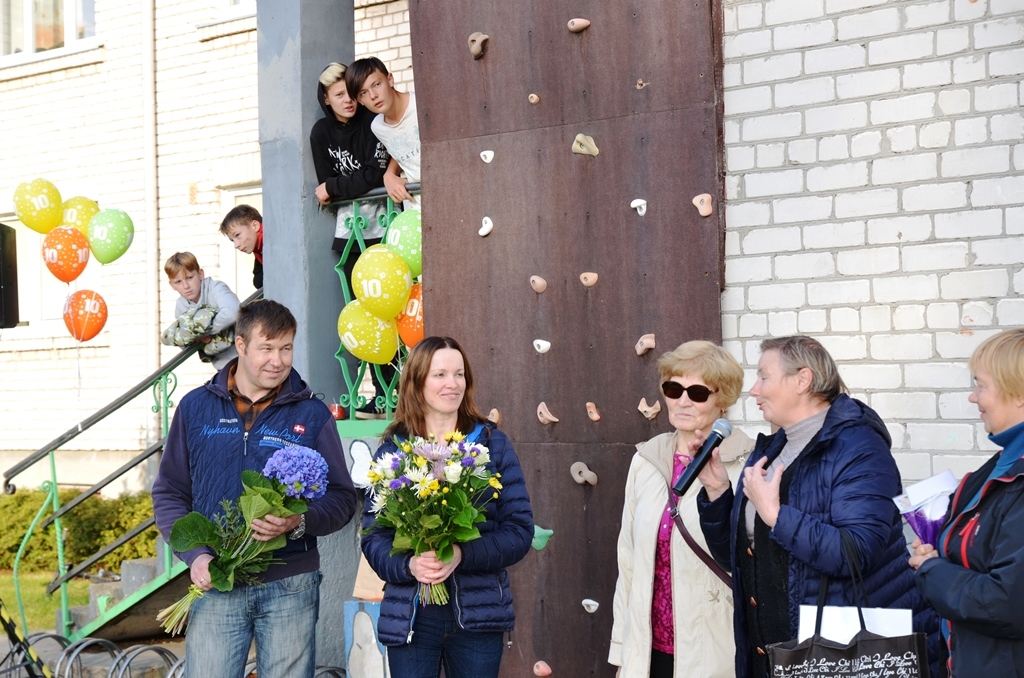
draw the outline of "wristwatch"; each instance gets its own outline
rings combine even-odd
[[[288,533],[288,540],[298,540],[304,536],[306,527],[306,523],[305,514],[300,514],[300,521],[297,527],[292,530]]]

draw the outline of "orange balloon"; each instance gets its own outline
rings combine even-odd
[[[409,298],[403,311],[395,318],[400,338],[407,347],[411,348],[424,338],[424,329],[422,295],[422,283],[417,283],[412,286]]]
[[[66,301],[63,316],[65,324],[71,335],[80,341],[87,341],[95,337],[103,328],[107,319],[107,306],[102,296],[92,290],[83,290],[71,294]]]
[[[76,228],[68,226],[63,226],[51,230],[44,239],[42,247],[42,256],[47,267],[54,276],[65,283],[69,283],[78,278],[85,268],[89,260],[90,252],[88,240],[84,234]]]

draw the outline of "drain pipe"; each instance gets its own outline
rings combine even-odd
[[[155,0],[145,0],[142,4],[142,110],[145,222],[145,242],[146,248],[145,271],[146,306],[146,373],[153,373],[160,367],[159,320],[160,267],[159,254],[159,227],[156,113],[156,57],[155,34]],[[159,440],[160,434],[157,412],[148,418],[147,433],[147,445]]]

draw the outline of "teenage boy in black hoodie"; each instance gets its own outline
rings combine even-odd
[[[375,114],[360,106],[347,92],[345,78],[346,66],[332,61],[319,76],[317,98],[326,115],[314,124],[310,134],[310,143],[318,184],[315,193],[321,205],[357,198],[374,188],[384,186],[383,176],[391,159],[384,146],[372,133],[371,126]],[[367,220],[362,232],[366,247],[379,243],[384,232],[378,218],[386,212],[386,204],[383,199],[360,201],[360,214]],[[352,204],[337,208],[337,218],[332,249],[342,254],[353,231],[344,222],[354,214]],[[354,245],[343,266],[346,279],[351,284],[352,269],[361,252]],[[383,418],[383,412],[372,402],[355,413],[357,418]],[[352,378],[357,374],[359,360],[346,351],[345,358]],[[376,394],[381,396],[385,390],[378,382],[375,373],[371,372]],[[388,381],[394,376],[390,366],[382,366],[382,373]]]

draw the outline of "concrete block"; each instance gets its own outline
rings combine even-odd
[[[751,31],[724,35],[722,41],[722,51],[725,59],[733,59],[770,52],[772,48],[772,33],[769,29],[760,31]]]
[[[807,78],[788,83],[780,83],[775,86],[775,107],[782,108],[827,102],[835,100],[835,84],[831,76],[815,78]]]
[[[912,33],[873,41],[868,44],[868,64],[873,65],[917,60],[932,56],[934,48],[934,32],[923,32],[921,33]]]
[[[772,262],[771,257],[739,257],[726,260],[725,279],[727,285],[770,280],[772,276]]]
[[[976,111],[983,112],[1007,109],[1015,109],[1018,105],[1018,87],[1016,83],[1001,83],[996,85],[980,86],[974,87],[974,107]]]
[[[861,44],[846,45],[805,51],[805,59],[804,72],[808,75],[827,72],[844,71],[862,68],[867,64],[867,49]]]
[[[826,5],[826,13],[830,14],[847,12],[876,6],[886,4],[887,0],[827,0]]]
[[[767,316],[763,314],[746,313],[739,317],[738,337],[762,337],[766,336],[767,330]]]
[[[998,324],[1003,327],[1019,326],[1024,325],[1024,299],[1017,298],[1013,299],[1004,299],[997,302],[996,307],[996,316]]]
[[[869,12],[858,13],[840,17],[837,22],[839,40],[844,41],[899,32],[900,24],[899,12],[895,7]]]
[[[952,61],[946,60],[942,61],[905,64],[904,68],[903,85],[904,89],[916,89],[943,86],[952,83]]]
[[[916,148],[916,128],[912,125],[905,125],[886,129],[886,138],[889,144],[889,150],[895,153],[901,153],[911,151]]]
[[[959,84],[982,81],[986,78],[986,61],[983,55],[975,54],[970,54],[953,59],[953,82]]]
[[[817,306],[828,306],[866,303],[870,301],[870,282],[866,280],[856,280],[852,281],[833,281],[808,283],[807,288],[807,300],[810,305]]]
[[[898,68],[887,68],[836,75],[836,89],[839,99],[864,98],[896,93],[900,91],[900,73]]]
[[[846,363],[839,366],[840,373],[845,383],[852,389],[863,391],[887,390],[900,388],[902,381],[901,371],[899,365],[869,364],[850,364]]]
[[[979,50],[1014,44],[1024,41],[1024,17],[1008,17],[974,24],[973,29],[974,47]]]
[[[994,265],[1019,265],[1024,263],[1024,238],[1002,238],[987,240],[976,240],[971,243],[971,251],[974,256],[972,264],[977,266]]]
[[[751,198],[799,193],[803,191],[804,185],[803,170],[783,170],[785,171],[750,173],[745,175],[743,179],[746,198]]]
[[[805,334],[810,333],[820,333],[825,331],[827,326],[827,312],[822,309],[805,309],[798,312],[798,331]]]
[[[871,102],[870,113],[870,120],[873,125],[879,125],[914,120],[933,118],[936,99],[936,93],[928,92]]]
[[[919,132],[919,143],[922,148],[942,148],[947,146],[950,139],[952,128],[951,122],[947,121],[942,121],[938,122],[922,125]]]
[[[835,136],[824,137],[820,140],[818,150],[819,160],[822,162],[847,159],[849,157],[848,142],[846,135],[833,135]]]
[[[859,246],[865,244],[865,222],[861,221],[840,223],[828,223],[811,225],[803,227],[803,239],[804,247],[810,249],[833,249],[841,247]]]
[[[802,131],[802,121],[801,114],[795,112],[775,115],[759,116],[747,118],[742,121],[742,140],[748,142],[791,137],[800,135]]]
[[[994,77],[1013,75],[1024,73],[1024,49],[1013,49],[993,52],[989,55],[988,62],[989,76]]]
[[[773,223],[780,224],[827,219],[832,215],[832,198],[828,196],[808,196],[804,197],[779,199],[772,202],[772,212],[774,216]]]
[[[883,247],[858,250],[844,250],[837,253],[837,265],[839,274],[847,276],[862,276],[877,275],[899,271],[899,249],[895,247]]]
[[[939,414],[942,419],[963,420],[971,420],[976,421],[979,417],[979,411],[976,405],[969,402],[968,397],[971,391],[952,392],[945,392],[940,394],[939,399]]]
[[[893,329],[898,330],[917,330],[925,327],[924,313],[926,308],[922,305],[909,304],[897,306],[893,314]]]
[[[949,182],[940,184],[931,184],[908,187],[903,190],[903,207],[905,211],[931,211],[941,209],[953,209],[967,206],[967,200],[966,194],[967,188],[966,183]]]
[[[805,130],[807,134],[817,134],[861,128],[867,125],[868,109],[867,104],[863,102],[856,102],[806,110],[804,114]]]
[[[936,54],[942,56],[969,50],[970,32],[970,28],[967,26],[959,26],[954,28],[944,29],[936,31]]]
[[[926,362],[924,363],[911,363],[904,365],[906,388],[962,389],[971,387],[971,376],[966,363],[936,362]]]
[[[788,142],[787,153],[790,164],[803,164],[814,163],[817,159],[816,151],[817,145],[815,139],[801,139]]]
[[[936,397],[934,393],[922,392],[904,392],[897,393],[876,393],[871,396],[871,405],[879,414],[883,420],[896,419],[933,419],[936,414]]]
[[[766,25],[788,24],[824,16],[824,6],[822,0],[768,0],[764,5],[764,19]]]
[[[772,144],[759,144],[756,148],[756,163],[758,168],[767,168],[778,167],[784,164],[785,160],[785,143],[774,143]]]
[[[998,333],[999,330],[964,329],[959,332],[935,332],[936,351],[940,357],[947,360],[956,359],[968,360],[977,346],[988,337]]]
[[[931,455],[926,453],[914,453],[900,452],[893,455],[902,479],[905,483],[926,479],[933,475],[931,461]],[[893,425],[886,423],[890,430],[891,437]],[[894,439],[893,448],[898,449]],[[899,447],[903,446],[901,437],[901,444]]]
[[[789,336],[797,333],[798,329],[797,319],[798,313],[791,311],[784,312],[774,312],[768,314],[768,332],[770,336]]]
[[[121,584],[124,597],[130,596],[156,577],[157,558],[143,558],[123,561],[121,565]]]
[[[927,215],[914,215],[880,219],[872,219],[867,222],[868,243],[875,244],[910,242],[927,240],[931,235],[931,217]]]
[[[965,327],[986,326],[991,325],[994,315],[994,305],[988,302],[973,301],[964,303],[961,315],[961,325]]]
[[[976,207],[996,205],[1004,205],[1024,203],[1024,176],[1017,175],[999,178],[978,180],[974,181],[971,202]]]
[[[771,215],[771,211],[767,203],[759,202],[749,202],[745,203],[730,203],[726,205],[726,219],[727,229],[740,228],[765,225],[769,223]]]
[[[1024,139],[1024,117],[1019,113],[992,116],[990,120],[991,138],[994,141],[1015,141]]]
[[[956,90],[944,90],[939,93],[938,102],[941,112],[946,115],[952,115],[966,112],[970,110],[970,103],[971,95],[969,90],[965,89],[958,89]]]
[[[996,16],[1006,14],[1015,14],[1024,13],[1024,0],[990,0],[989,7],[989,11],[991,15]]]
[[[928,327],[932,329],[954,329],[959,327],[959,322],[960,314],[958,305],[954,303],[933,303],[928,305],[927,314]]]
[[[830,309],[829,316],[830,328],[832,333],[854,333],[860,331],[860,319],[859,314],[856,309],[847,307]]]
[[[856,134],[851,138],[851,155],[856,158],[879,154],[881,151],[881,141],[882,137],[880,132],[874,130]]]
[[[736,6],[736,22],[738,30],[745,30],[762,27],[763,22],[763,5],[760,3],[751,3]]]
[[[771,88],[766,86],[739,89],[731,88],[723,92],[724,113],[727,117],[747,113],[772,109],[772,101]]]
[[[882,303],[901,303],[909,301],[929,301],[937,298],[939,289],[937,275],[912,275],[877,278],[872,281],[874,292],[874,301]]]
[[[743,82],[747,85],[794,78],[801,74],[801,55],[797,52],[772,56],[747,59],[743,64]]]
[[[723,313],[722,316],[722,332],[723,340],[734,339],[738,337],[738,318],[735,314]]]
[[[836,26],[831,20],[777,26],[773,31],[773,48],[777,51],[805,48],[835,42]]]
[[[866,162],[853,162],[843,164],[812,168],[807,171],[807,190],[816,192],[833,191],[839,189],[866,186],[868,182],[868,170]]]
[[[831,253],[823,252],[805,253],[793,255],[777,255],[774,260],[774,266],[775,276],[779,279],[803,279],[828,277],[835,273],[835,268]]]
[[[903,183],[933,179],[937,177],[937,169],[936,154],[931,153],[918,154],[876,159],[872,164],[871,183],[876,185],[883,184]],[[911,137],[915,136],[912,129]],[[810,183],[810,173],[807,179]]]
[[[989,209],[985,210],[976,209],[962,212],[938,213],[934,215],[935,229],[935,237],[945,239],[963,239],[990,236],[997,236],[1002,233],[1003,217],[1001,209]]]
[[[970,424],[932,423],[907,423],[907,435],[910,449],[927,450],[931,449],[964,451],[974,449],[974,427]]]
[[[779,228],[762,228],[754,229],[743,238],[743,250],[745,254],[771,254],[788,251],[797,251],[801,249],[800,240],[800,227],[781,227]]]
[[[753,146],[733,146],[725,149],[726,153],[726,161],[727,171],[734,173],[753,168],[755,165],[755,151]]]
[[[983,0],[973,3],[953,3],[954,7],[954,19],[959,22],[969,21],[982,18],[985,14],[987,10],[987,0]]]
[[[782,284],[759,285],[751,286],[747,289],[747,302],[750,310],[799,309],[805,305],[805,291],[803,283],[786,283]]]
[[[1006,209],[1006,233],[1009,235],[1024,235],[1024,207],[1013,207]],[[997,212],[1000,210],[992,210]]]
[[[721,307],[723,311],[739,312],[745,308],[744,295],[744,289],[737,287],[724,289],[720,296]]]
[[[924,271],[936,271],[953,270],[963,268],[967,265],[968,244],[964,242],[929,244],[904,247],[902,251],[902,270],[907,272]]]
[[[921,2],[907,5],[903,8],[904,18],[903,30],[908,30],[948,23],[951,15],[949,2],[944,0],[937,2]]]
[[[833,358],[839,362],[861,360],[867,358],[867,345],[866,338],[862,335],[844,335],[828,334],[817,337]]]
[[[864,191],[853,193],[840,193],[835,196],[835,216],[839,219],[853,218],[857,217],[893,213],[897,211],[897,190],[889,188]]]

